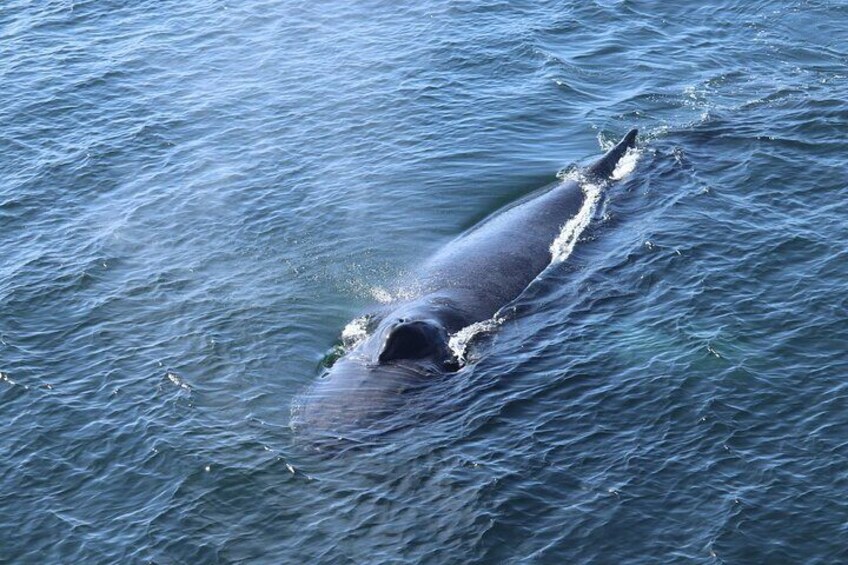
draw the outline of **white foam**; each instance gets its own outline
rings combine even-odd
[[[584,202],[577,214],[564,224],[559,234],[551,246],[552,264],[564,261],[572,252],[583,231],[587,228],[595,214],[605,184],[597,184],[582,178],[569,175],[578,182],[584,193]],[[638,148],[629,148],[619,160],[611,175],[611,179],[617,181],[626,177],[632,173],[635,168],[642,153]]]
[[[367,337],[367,331],[368,319],[365,315],[354,319],[346,325],[342,332],[341,336],[344,348],[349,350],[357,345]]]
[[[565,223],[559,234],[550,247],[552,258],[552,263],[558,263],[566,259],[572,252],[580,236],[589,224],[593,216],[601,195],[601,185],[585,182],[580,185],[584,193],[584,202],[577,214]]]
[[[475,336],[481,333],[486,333],[493,332],[503,322],[503,318],[494,317],[489,319],[474,323],[460,330],[450,337],[448,345],[456,358],[463,366],[467,361],[466,356],[468,345]]]
[[[641,150],[634,148],[629,148],[617,163],[615,168],[612,173],[611,178],[614,180],[620,180],[630,175],[635,168],[641,155]]]
[[[166,375],[169,380],[176,386],[182,389],[190,392],[191,390],[190,386],[181,378],[175,373],[171,371],[167,371]]]

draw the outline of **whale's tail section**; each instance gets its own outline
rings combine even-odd
[[[628,133],[624,137],[618,144],[607,152],[602,158],[587,169],[587,175],[601,179],[607,179],[611,176],[617,165],[628,149],[635,147],[638,130],[634,128]]]

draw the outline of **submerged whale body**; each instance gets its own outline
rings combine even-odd
[[[414,296],[389,305],[381,314],[370,319],[368,336],[340,359],[293,403],[291,424],[294,429],[315,429],[323,433],[338,434],[363,426],[397,409],[406,390],[418,388],[434,377],[459,370],[461,364],[449,345],[450,337],[463,328],[491,318],[503,307],[515,299],[551,263],[551,247],[566,223],[582,210],[586,196],[578,180],[554,183],[534,197],[490,217],[440,250],[418,269],[412,282]],[[634,129],[600,159],[582,172],[588,181],[607,181],[628,149],[634,147],[637,133]]]

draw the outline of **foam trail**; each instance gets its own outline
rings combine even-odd
[[[551,264],[555,264],[564,261],[571,254],[580,236],[588,226],[594,216],[604,185],[588,182],[583,179],[576,179],[580,184],[585,196],[584,202],[578,213],[565,224],[560,233],[550,247],[552,258]],[[633,172],[641,155],[641,151],[630,147],[618,162],[611,175],[611,179],[615,181],[621,180]]]
[[[612,173],[611,178],[614,180],[620,180],[630,175],[635,168],[642,153],[641,149],[635,148],[629,148],[621,158]]]
[[[551,265],[564,261],[572,252],[581,235],[591,222],[601,198],[603,185],[589,182],[584,179],[578,177],[572,172],[564,176],[564,180],[571,178],[578,182],[585,195],[584,203],[576,215],[565,224],[550,248],[552,257]],[[461,364],[465,364],[468,345],[474,337],[480,333],[492,332],[503,322],[503,318],[495,317],[472,324],[460,330],[450,337],[449,346],[453,353]],[[620,159],[611,175],[612,180],[621,180],[630,174],[635,168],[641,153],[639,149],[631,148]]]
[[[581,187],[584,193],[584,202],[578,213],[565,224],[560,233],[551,245],[550,250],[552,257],[552,265],[565,260],[572,252],[580,236],[589,224],[593,216],[601,195],[601,186],[593,183],[583,183]]]
[[[579,183],[585,195],[584,202],[577,214],[565,224],[550,248],[552,257],[551,265],[564,261],[572,252],[581,235],[589,225],[595,214],[605,184],[592,183],[578,176],[577,172],[568,172],[562,180],[573,179]],[[471,324],[450,336],[448,345],[458,361],[464,365],[467,361],[466,356],[469,343],[480,333],[487,333],[495,330],[504,320],[496,316]],[[353,319],[342,332],[343,341],[346,349],[350,350],[367,337],[367,317]],[[642,151],[632,147],[621,157],[611,175],[611,180],[620,180],[633,173]],[[369,290],[373,297],[385,305],[405,296],[402,291],[396,295],[381,287],[374,287]]]
[[[502,318],[495,317],[474,323],[460,330],[451,336],[448,343],[449,347],[460,364],[464,365],[467,361],[466,356],[468,345],[475,336],[481,333],[486,333],[494,331],[503,322]]]
[[[368,316],[362,316],[354,319],[346,325],[342,332],[341,336],[344,349],[349,350],[353,348],[365,339],[367,336]]]
[[[560,233],[550,247],[553,264],[563,261],[570,255],[580,236],[590,222],[600,199],[602,186],[577,178],[585,195],[584,203],[578,213],[564,225]],[[470,325],[450,336],[448,345],[459,362],[465,365],[468,345],[475,336],[481,333],[492,332],[504,321],[496,316]],[[353,319],[343,330],[342,337],[345,349],[350,350],[366,338],[367,317]],[[381,287],[374,287],[370,289],[373,298],[384,304],[390,303],[400,297]],[[622,162],[626,161],[630,155],[629,151],[619,162],[612,176],[617,179],[627,175],[635,166],[635,159],[631,159],[627,168],[622,168]],[[569,174],[566,178],[573,176]]]

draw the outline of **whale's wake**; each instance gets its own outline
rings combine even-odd
[[[604,184],[587,180],[576,171],[565,176],[562,181],[574,180],[579,184],[585,195],[583,205],[577,214],[564,224],[559,234],[550,247],[552,266],[565,261],[572,253],[580,237],[591,222],[601,198]],[[465,364],[469,345],[478,334],[494,332],[505,319],[496,315],[492,318],[474,323],[462,329],[450,337],[449,346],[459,362]],[[635,168],[642,153],[640,149],[630,147],[619,161],[610,178],[617,181],[629,176]]]
[[[354,319],[345,326],[341,334],[342,346],[346,352],[352,349],[366,338],[367,334],[369,318],[366,316],[361,316]]]
[[[589,182],[581,182],[581,188],[584,193],[584,202],[578,213],[565,223],[559,234],[550,247],[551,257],[551,264],[556,264],[565,260],[572,252],[580,236],[589,224],[594,214],[601,195],[601,185]]]
[[[588,179],[577,171],[572,171],[562,178],[563,183],[570,180],[577,182],[584,194],[584,201],[578,213],[564,224],[550,247],[551,259],[550,265],[555,265],[563,262],[571,255],[578,241],[594,217],[604,189],[608,182]],[[460,365],[466,365],[470,345],[477,336],[494,332],[506,319],[496,314],[491,318],[470,324],[450,336],[448,346]],[[367,338],[370,319],[367,315],[353,319],[344,329],[341,338],[341,352],[345,353],[353,349]],[[610,176],[610,180],[618,181],[630,175],[635,168],[642,153],[639,148],[629,148],[619,160]],[[398,300],[411,298],[415,293],[409,291],[397,291],[393,292],[378,286],[369,289],[372,298],[382,304],[389,304]]]
[[[468,348],[472,340],[479,335],[494,332],[505,319],[497,316],[474,323],[461,329],[450,337],[448,345],[456,359],[461,365],[465,365],[467,361]]]

